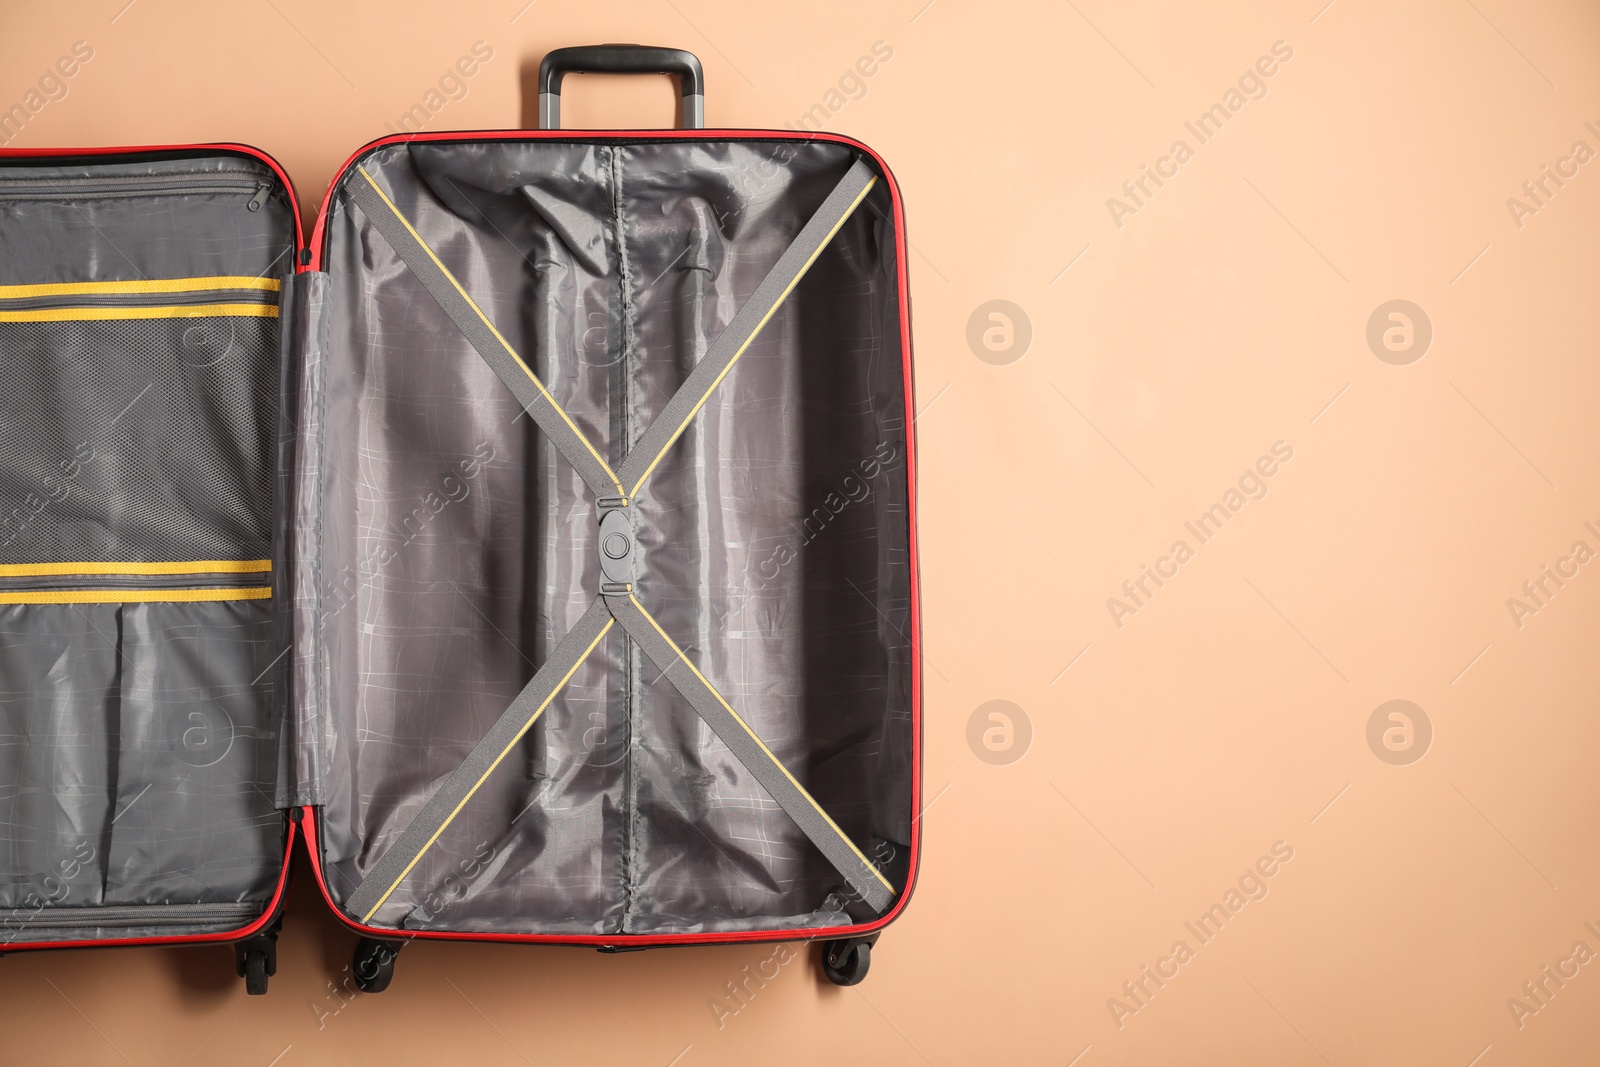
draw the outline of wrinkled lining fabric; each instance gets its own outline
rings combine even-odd
[[[301,466],[295,511],[315,516],[315,535],[299,531],[296,568],[297,701],[314,700],[321,725],[313,766],[329,892],[341,903],[446,776],[457,767],[592,601],[599,580],[590,492],[340,187],[327,220],[325,327],[303,327],[326,340],[300,408],[319,462]],[[638,597],[853,840],[904,886],[913,766],[904,388],[890,197],[881,185],[853,216],[657,469],[636,506]],[[390,145],[360,160],[597,448],[615,461],[630,448],[854,160],[848,147],[813,141],[599,144],[540,142]],[[868,917],[842,879],[666,681],[617,633],[611,633],[371,921],[394,928],[562,934],[659,933],[803,928]]]
[[[278,807],[280,711],[268,670],[279,651],[271,600],[176,603],[6,604],[0,607],[0,943],[194,934],[240,928],[262,913],[279,880],[286,822]],[[10,384],[0,406],[0,564],[265,559],[272,553],[272,441],[278,394],[278,319],[252,317],[0,324],[0,349]],[[294,219],[286,192],[265,163],[231,154],[200,158],[0,167],[0,286],[204,278],[281,278],[292,270]],[[204,580],[44,577],[12,584],[29,589],[205,584]],[[151,297],[94,296],[96,304],[151,304]],[[246,206],[264,184],[272,188],[253,211]]]

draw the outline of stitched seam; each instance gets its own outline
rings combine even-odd
[[[323,740],[320,722],[327,712],[327,645],[321,634],[322,600],[321,594],[324,569],[324,529],[322,506],[325,472],[325,436],[327,397],[324,378],[326,352],[310,315],[312,293],[309,285],[306,291],[306,336],[308,352],[315,351],[312,377],[316,387],[315,462],[313,477],[315,489],[315,565],[312,577],[312,608],[310,622],[314,643],[314,654],[311,658],[313,678],[313,711],[316,741],[312,747],[314,764],[314,790],[320,795],[322,782],[325,774]]]
[[[631,933],[634,918],[639,864],[640,821],[638,798],[638,761],[635,750],[640,738],[636,716],[634,661],[637,653],[634,643],[623,634],[621,695],[623,718],[626,724],[624,778],[625,819],[626,833],[623,869],[621,932]],[[622,204],[622,169],[619,149],[613,147],[610,153],[612,225],[617,264],[618,319],[622,332],[616,379],[619,387],[611,400],[621,406],[619,418],[612,420],[619,432],[619,439],[613,446],[614,454],[620,446],[632,446],[629,394],[633,341],[630,296],[631,271],[627,254]]]

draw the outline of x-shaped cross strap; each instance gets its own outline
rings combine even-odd
[[[347,901],[347,909],[364,923],[372,918],[497,766],[519,742],[614,625],[620,626],[705,721],[735,756],[870,906],[883,913],[893,900],[896,891],[638,601],[630,581],[615,581],[603,570],[600,593],[486,735],[424,805]],[[349,188],[351,198],[584,480],[602,509],[602,555],[608,555],[605,528],[626,529],[605,519],[624,510],[756,336],[878,181],[866,164],[858,159],[819,207],[621,463],[614,471],[368,172],[360,167]]]

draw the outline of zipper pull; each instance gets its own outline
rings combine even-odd
[[[260,210],[264,203],[272,187],[270,183],[264,183],[259,184],[254,195],[247,205],[248,210],[254,212]]]

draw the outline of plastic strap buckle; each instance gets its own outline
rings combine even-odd
[[[602,592],[614,594],[630,590],[634,579],[633,571],[634,533],[627,502],[621,497],[604,497],[597,500],[600,513],[598,536]]]

